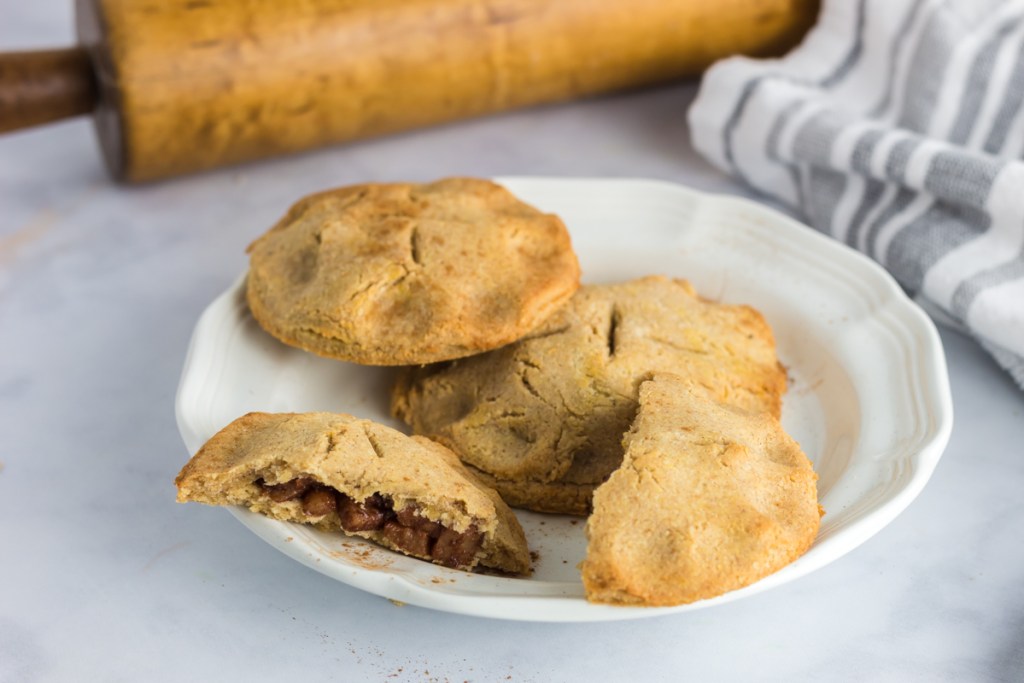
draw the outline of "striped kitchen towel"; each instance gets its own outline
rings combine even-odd
[[[877,259],[936,319],[967,328],[1024,388],[1024,161],[1024,0],[825,0],[817,25],[795,51],[777,61],[734,58],[717,63],[706,74],[689,115],[692,144],[714,164],[758,190],[797,208],[814,227]]]

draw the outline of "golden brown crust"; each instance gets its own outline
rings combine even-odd
[[[534,480],[502,480],[468,464],[467,469],[474,473],[481,482],[497,491],[502,499],[513,508],[524,508],[539,512],[585,516],[590,513],[592,496],[597,484],[577,484],[563,481],[549,482]]]
[[[489,483],[515,505],[543,511],[585,514],[588,494],[617,468],[622,458],[621,438],[636,414],[638,384],[656,371],[679,373],[705,388],[715,399],[746,409],[779,415],[786,379],[775,355],[773,333],[759,313],[750,307],[714,304],[700,299],[687,281],[648,277],[619,284],[582,287],[566,306],[523,340],[485,354],[442,364],[403,370],[392,394],[392,411],[418,432],[447,445],[468,464],[489,475]]]
[[[480,353],[517,340],[539,325],[578,289],[580,271],[567,231],[559,218],[522,203],[500,185],[480,179],[452,178],[422,185],[405,183],[357,185],[311,195],[296,203],[282,220],[249,247],[251,261],[246,293],[253,315],[264,329],[283,342],[323,356],[370,365],[398,365],[430,363]]]
[[[662,373],[641,386],[638,417],[624,439],[625,453],[623,464],[593,495],[594,511],[587,523],[588,551],[581,568],[587,598],[594,602],[657,606],[677,605],[711,597],[748,585],[792,562],[811,546],[820,524],[815,472],[804,454],[770,414],[754,414],[716,403],[690,381]]]
[[[484,534],[484,543],[477,561],[486,566],[514,573],[529,573],[530,561],[524,533],[514,515],[494,490],[485,487],[447,448],[421,437],[410,437],[382,425],[347,415],[326,413],[283,414],[249,413],[228,425],[209,440],[185,466],[176,479],[179,502],[193,501],[214,505],[240,505],[279,520],[308,523],[327,531],[342,531],[339,516],[335,511],[315,519],[303,512],[299,501],[275,502],[263,492],[257,480],[272,486],[307,476],[360,502],[377,493],[390,497],[397,511],[411,503],[427,518],[462,533],[472,525]],[[355,534],[400,551],[377,530]]]

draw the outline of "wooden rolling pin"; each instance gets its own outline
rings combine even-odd
[[[0,132],[92,112],[107,164],[116,179],[144,181],[522,106],[645,85],[700,73],[712,61],[731,54],[770,55],[781,53],[799,39],[816,17],[818,0],[76,0],[78,47],[54,51],[0,55]]]

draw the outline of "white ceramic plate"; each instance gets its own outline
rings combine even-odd
[[[794,563],[749,587],[709,600],[672,608],[615,607],[586,603],[577,567],[585,553],[584,523],[579,519],[519,512],[532,550],[540,554],[532,578],[520,579],[462,573],[396,554],[360,540],[267,519],[239,508],[231,511],[250,529],[281,552],[337,580],[390,599],[440,610],[506,619],[546,621],[582,621],[629,619],[704,608],[730,601],[791,581],[842,556],[882,529],[918,495],[934,469],[952,430],[952,410],[943,352],[934,325],[881,268],[863,256],[770,209],[745,200],[702,194],[673,184],[639,180],[508,178],[500,181],[525,201],[561,216],[570,229],[586,282],[616,282],[653,273],[689,278],[703,295],[725,302],[750,304],[761,310],[776,332],[779,356],[790,372],[791,388],[784,400],[783,425],[801,444],[819,472],[819,496],[826,513],[814,547]],[[339,411],[403,427],[389,416],[387,402],[391,371],[328,360],[284,346],[261,331],[247,311],[241,279],[207,308],[195,329],[177,396],[177,420],[190,453],[227,423],[248,411]]]

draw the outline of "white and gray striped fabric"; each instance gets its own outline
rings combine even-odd
[[[1024,0],[825,0],[819,21],[800,47],[780,60],[729,59],[716,64],[706,74],[689,117],[693,145],[714,164],[753,187],[797,208],[814,227],[874,257],[941,322],[967,327],[1024,388],[1024,161]]]

